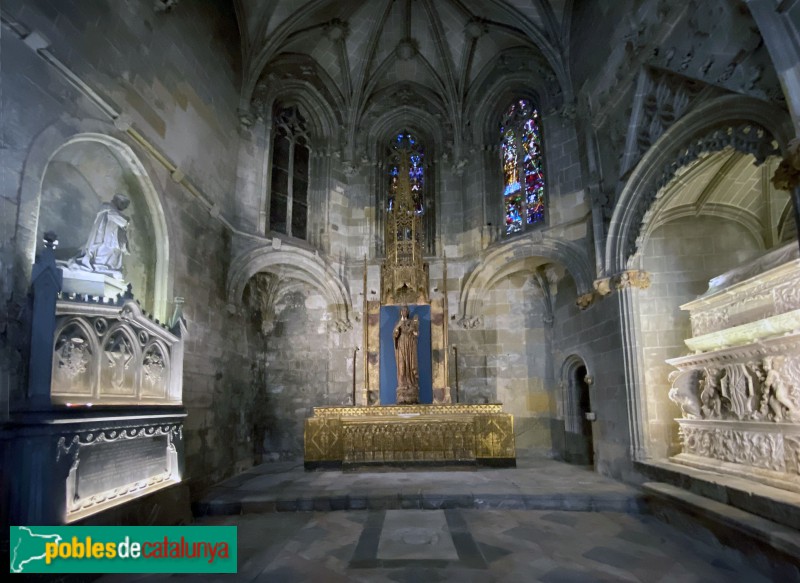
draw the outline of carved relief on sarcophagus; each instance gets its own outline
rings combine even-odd
[[[800,492],[800,339],[800,263],[795,242],[749,264],[712,279],[709,292],[682,307],[691,314],[693,337],[685,341],[694,354],[669,360],[678,370],[672,373],[669,397],[681,407],[682,416],[679,420],[682,451],[673,460],[689,465],[729,473]]]
[[[178,404],[182,401],[180,370],[174,368],[176,351],[182,350],[181,332],[178,326],[171,329],[147,316],[135,301],[121,297],[114,301],[87,301],[79,296],[69,297],[63,293],[56,306],[56,331],[53,353],[51,398],[54,403],[85,404]]]

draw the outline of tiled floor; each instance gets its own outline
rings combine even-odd
[[[637,581],[645,583],[739,582],[744,583],[768,582],[739,553],[688,538],[675,529],[648,516],[611,512],[590,512],[452,509],[448,510],[412,510],[276,513],[204,518],[200,523],[238,525],[239,574],[217,578],[221,580],[280,582],[319,582],[356,581],[430,583],[439,581],[476,582],[537,581],[552,583]],[[103,581],[157,580],[193,577],[187,575],[170,577],[150,576],[104,577]],[[202,581],[218,580],[206,575],[193,578]]]
[[[543,458],[520,458],[517,468],[505,469],[471,468],[431,471],[373,471],[355,472],[327,471],[305,472],[301,461],[264,464],[218,485],[197,505],[196,514],[245,514],[250,512],[416,508],[483,508],[636,511],[641,494],[637,489],[605,477],[589,469]]]
[[[265,464],[216,486],[197,507],[201,515],[196,524],[238,526],[239,571],[237,576],[106,576],[103,581],[156,581],[188,578],[199,581],[331,582],[342,581],[410,582],[539,581],[546,583],[629,581],[676,583],[709,582],[759,583],[768,581],[746,557],[707,538],[699,541],[642,512],[642,491],[583,468],[545,459],[519,459],[517,469],[463,469],[444,471],[405,471],[345,473],[339,471],[305,472],[300,462]]]

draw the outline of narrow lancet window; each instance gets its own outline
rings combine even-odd
[[[544,176],[539,112],[529,101],[521,99],[516,101],[508,108],[503,116],[500,129],[503,179],[504,188],[503,195],[506,234],[518,233],[529,227],[545,223],[545,180]]]

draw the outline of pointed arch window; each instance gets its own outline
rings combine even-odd
[[[501,140],[501,157],[503,177],[503,197],[505,220],[505,234],[510,235],[543,224],[545,220],[545,181],[542,148],[540,118],[538,110],[528,100],[520,99],[510,105],[503,115],[500,128]]]
[[[397,191],[401,160],[405,159],[408,163],[411,192],[414,200],[415,213],[421,217],[422,230],[420,231],[423,253],[428,256],[435,255],[437,242],[436,201],[436,182],[435,167],[432,162],[435,156],[435,144],[430,136],[425,136],[420,130],[401,126],[394,131],[383,136],[376,144],[381,162],[380,170],[375,176],[375,205],[383,211],[376,214],[377,233],[383,233],[387,212],[393,207]],[[376,237],[376,254],[381,255],[385,252],[383,236]]]
[[[422,215],[425,211],[424,195],[425,177],[424,158],[425,154],[423,146],[415,136],[406,130],[398,133],[390,144],[390,155],[388,167],[389,193],[387,205],[387,210],[392,210],[393,205],[396,194],[399,169],[401,158],[405,158],[408,162],[411,190],[415,203],[415,214]]]
[[[307,235],[309,166],[310,150],[305,120],[296,107],[287,107],[277,111],[274,120],[274,135],[271,180],[270,211],[270,230],[305,240]]]

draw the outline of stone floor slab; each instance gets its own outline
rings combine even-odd
[[[458,560],[458,555],[443,511],[407,510],[387,510],[377,551],[377,559],[427,559]]]

